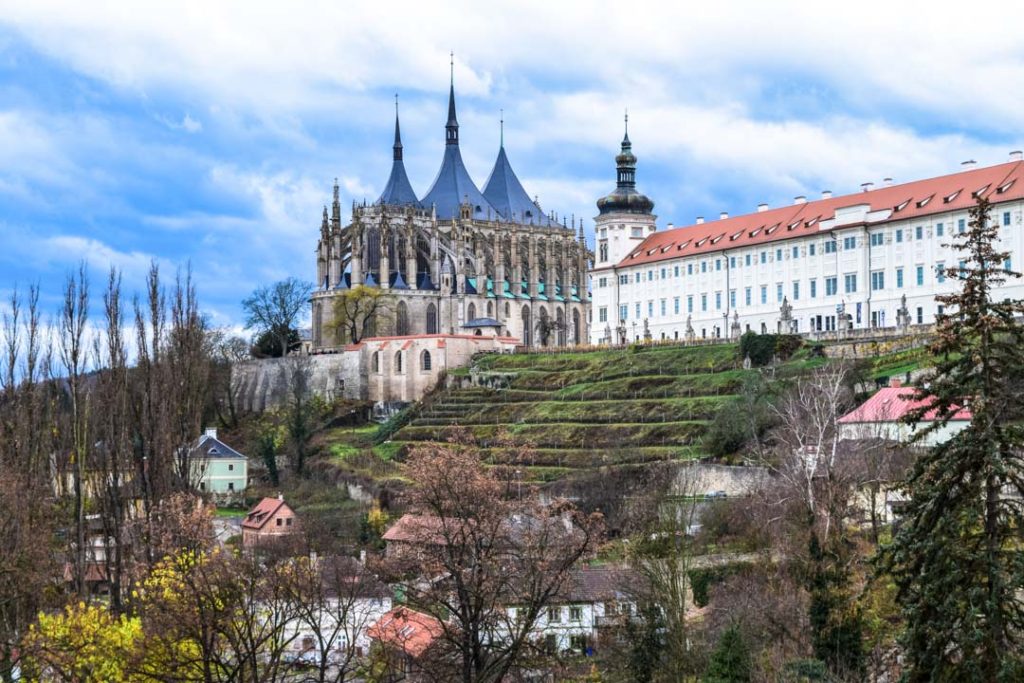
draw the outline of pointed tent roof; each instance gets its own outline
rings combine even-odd
[[[474,183],[466,169],[460,153],[453,83],[450,88],[448,115],[446,126],[446,145],[441,167],[429,191],[420,201],[422,206],[427,207],[434,205],[437,217],[443,220],[458,217],[460,204],[467,201],[473,208],[473,218],[486,218],[488,213],[494,214],[498,213],[490,204]]]
[[[554,225],[549,217],[531,200],[511,167],[502,143],[492,171],[484,186],[483,195],[501,216],[505,220],[516,223],[549,226]]]
[[[405,169],[403,159],[403,147],[400,136],[397,95],[396,97],[395,135],[393,149],[393,164],[389,178],[378,202],[380,204],[404,206],[408,204],[419,208],[420,204],[412,188]]]

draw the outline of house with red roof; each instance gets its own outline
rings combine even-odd
[[[265,497],[250,510],[242,522],[242,535],[243,547],[250,548],[266,545],[285,539],[298,533],[298,520],[294,511],[284,500],[280,494],[277,498]]]
[[[443,625],[433,616],[399,605],[387,612],[367,630],[367,634],[374,643],[381,648],[391,674],[391,680],[403,680],[411,683],[428,680],[423,671],[423,662],[437,644],[443,632]]]
[[[840,437],[844,439],[877,439],[908,443],[916,432],[932,427],[936,417],[936,410],[925,411],[921,420],[913,424],[906,422],[907,416],[929,406],[935,399],[920,396],[918,388],[902,387],[897,384],[879,390],[860,406],[839,419]],[[943,443],[970,424],[971,414],[969,407],[963,407],[956,411],[945,425],[925,437],[921,445],[928,446]]]

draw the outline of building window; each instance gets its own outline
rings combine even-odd
[[[943,262],[938,262],[935,267],[936,275],[936,279],[938,284],[944,283],[946,274],[944,264]]]
[[[642,316],[641,309],[641,303],[636,301],[635,306],[635,316],[638,321]]]
[[[578,606],[573,606],[569,608],[569,617],[570,621],[577,622],[582,621],[582,608]]]
[[[707,294],[702,292],[701,297],[701,308],[702,312],[707,310]]]
[[[380,351],[373,353],[372,360],[372,368],[374,373],[380,373]]]
[[[781,303],[783,299],[784,294],[783,293],[783,283],[777,283],[777,303]]]
[[[958,220],[958,233],[963,234],[966,230],[966,220],[962,218]]]
[[[935,227],[936,235],[938,237],[944,237],[944,223],[938,222]]]
[[[922,240],[923,238],[923,226],[916,226],[915,231],[915,239],[918,240]]]
[[[799,247],[793,245],[792,250],[792,258],[796,260],[799,256]]]
[[[395,356],[395,368],[397,373],[403,373],[403,355],[401,351],[398,351]]]
[[[721,259],[716,259],[715,262],[715,270],[720,272],[721,268]]]
[[[680,266],[675,264],[674,269],[674,277],[679,277],[680,275]]]
[[[705,261],[701,261],[701,272],[706,274],[707,270],[707,262]]]
[[[903,279],[903,268],[896,268],[896,288],[903,288],[904,284]]]
[[[898,243],[902,243],[903,241],[903,231],[902,229],[899,229],[895,230],[895,242]]]
[[[777,248],[775,258],[776,262],[781,262],[783,259],[783,251],[781,248]]]
[[[848,294],[852,293],[856,293],[857,289],[857,275],[858,274],[854,273],[844,275],[844,280],[845,292]]]
[[[648,307],[647,305],[648,314],[648,318],[653,318],[654,316],[654,304],[653,300],[649,301],[648,302]]]
[[[916,316],[917,324],[923,324],[923,307],[918,306],[916,310]]]
[[[667,275],[667,269],[665,268],[661,268],[661,272],[660,275],[661,279],[666,279]]]
[[[437,334],[438,332],[437,310],[434,303],[430,303],[427,308],[426,319],[426,334]]]
[[[620,320],[624,321],[628,319],[628,305],[620,305]]]
[[[1002,214],[1002,226],[1011,226],[1011,214],[1008,210]]]
[[[870,246],[882,246],[884,243],[884,237],[883,233],[880,232],[876,233],[871,233],[870,238]]]
[[[1008,272],[1012,272],[1012,266],[1011,259],[1012,258],[1008,257],[1007,258],[1004,262],[1003,266],[1005,271]]]
[[[936,318],[940,317],[944,315],[944,305],[939,305],[938,304],[937,309]]]
[[[619,284],[621,285],[625,285],[629,284],[629,278],[628,274],[620,274],[619,279]]]
[[[547,621],[550,623],[559,623],[561,620],[561,607],[549,607],[547,613]]]
[[[715,310],[721,310],[722,293],[719,291],[715,291]]]
[[[655,277],[655,272],[653,269],[649,269],[651,270],[648,270],[647,279],[649,281],[654,281]]]
[[[878,291],[884,289],[884,271],[872,271],[870,275],[871,279],[871,287],[872,291]]]
[[[642,237],[642,227],[638,226],[633,226],[631,229],[631,236],[635,238]]]
[[[745,305],[748,306],[752,305],[752,287],[745,287]]]
[[[286,526],[291,526],[293,522],[293,520],[290,516],[289,518],[286,518],[285,523]]]
[[[835,240],[833,239],[825,242],[824,247],[825,245],[825,253],[827,254],[836,252],[837,245]]]
[[[729,261],[730,265],[729,267],[734,270],[737,266],[736,259],[736,257],[732,256],[734,257],[730,257]]]
[[[749,253],[745,255],[745,265],[749,267],[750,266],[751,266],[752,261],[752,257]]]
[[[761,304],[763,305],[767,304],[767,286],[762,284],[761,289]]]
[[[812,243],[808,245],[808,252],[809,256],[815,256],[816,254],[816,244]]]
[[[570,636],[570,645],[573,650],[584,651],[587,647],[587,636],[578,634]]]
[[[599,322],[607,322],[607,307],[599,307]]]
[[[602,240],[599,245],[599,261],[607,261],[609,256],[608,251],[608,245],[606,240]]]
[[[792,286],[792,290],[793,300],[795,301],[799,299],[800,291],[800,285],[799,281],[793,281]]]
[[[228,490],[230,492],[234,492],[235,488],[234,487],[234,482],[228,482],[228,486],[227,484]]]
[[[850,250],[856,248],[856,237],[845,237],[843,241],[843,246],[844,250]]]
[[[283,519],[281,518],[277,518],[276,521],[276,526],[280,527],[283,526]]]
[[[916,282],[917,286],[924,286],[924,266],[918,265],[916,268]]]
[[[687,266],[687,274],[689,275],[693,275],[693,263],[688,263]]]
[[[432,360],[429,351],[424,350],[421,355],[421,371],[430,371],[432,368]]]
[[[607,285],[607,278],[605,277],[600,277],[598,283],[598,287],[601,288],[605,288]]]
[[[666,299],[661,299],[660,302],[660,314],[663,318],[667,313],[667,306]]]
[[[736,307],[736,290],[730,290],[729,296],[730,302],[730,308],[735,309]]]
[[[766,264],[767,262],[767,252],[765,251],[761,251],[760,254],[760,263],[762,264]]]
[[[673,306],[674,314],[679,314],[680,312],[680,298],[678,297],[674,297],[673,302]]]
[[[228,471],[233,471],[234,469],[234,465],[229,463],[227,467]]]
[[[835,296],[838,290],[837,283],[838,281],[836,276],[825,278],[825,292],[826,296]]]
[[[816,279],[809,279],[809,292],[810,298],[816,298],[817,293],[816,288]]]
[[[635,283],[640,283],[641,281],[641,275],[643,275],[639,272],[635,272]]]

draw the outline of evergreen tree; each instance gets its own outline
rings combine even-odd
[[[735,624],[724,631],[715,650],[712,654],[703,679],[703,683],[745,683],[750,681],[752,676],[752,666],[750,650],[739,629]]]
[[[655,673],[662,669],[663,654],[665,650],[664,625],[660,607],[652,602],[646,602],[641,604],[640,613],[636,618],[629,618],[625,623],[625,634],[628,645],[628,660],[627,664],[633,680],[637,683],[649,683],[654,680]]]
[[[848,561],[844,562],[840,554],[834,552],[832,557],[827,557],[820,545],[816,534],[812,533],[810,544],[811,572],[808,583],[810,597],[809,614],[812,631],[812,643],[815,657],[826,665],[831,672],[844,679],[862,680],[864,668],[864,655],[862,639],[863,621],[855,600],[851,593],[851,579]],[[848,549],[841,555],[850,555],[852,551]]]
[[[916,434],[917,443],[942,429],[961,407],[968,406],[973,416],[967,428],[920,456],[907,483],[910,499],[904,520],[886,554],[885,566],[892,572],[906,619],[905,645],[908,681],[1007,681],[1024,679],[1020,646],[1024,627],[1024,606],[1019,596],[1024,584],[1024,560],[1020,535],[1024,525],[1021,503],[1024,488],[1022,404],[1019,397],[1024,376],[1024,329],[1017,318],[1024,310],[1020,301],[1000,300],[996,287],[1019,274],[1009,271],[1008,253],[998,250],[998,229],[989,219],[989,202],[980,195],[971,213],[970,227],[953,245],[964,260],[946,273],[963,284],[957,293],[936,297],[947,309],[938,321],[938,336],[931,349],[937,366],[926,395],[935,398],[909,419],[920,422],[927,412],[936,411],[932,425]]]

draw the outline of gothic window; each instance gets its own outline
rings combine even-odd
[[[608,260],[608,246],[607,241],[601,241],[599,248],[599,261],[603,262]]]
[[[475,304],[469,303],[467,310],[467,320],[469,321],[477,319]]]
[[[524,346],[531,346],[531,316],[529,307],[524,305],[521,312],[523,329],[522,336],[522,342]]]
[[[426,372],[431,370],[432,366],[432,360],[429,351],[424,350],[421,355],[421,370]]]
[[[409,327],[408,307],[404,301],[400,301],[396,308],[395,334],[398,336],[405,336],[410,334]]]
[[[398,351],[395,356],[395,372],[400,375],[403,371],[403,351]]]
[[[510,305],[507,301],[504,308],[505,316],[507,319],[510,315]]]
[[[566,333],[564,313],[560,307],[556,313],[556,344],[559,346],[564,346],[566,342],[565,337],[565,331]]]
[[[372,360],[372,370],[375,374],[380,372],[380,351],[373,353]]]
[[[366,242],[367,250],[367,256],[366,271],[379,271],[381,257],[380,244],[380,233],[377,227],[372,227],[367,230]]]
[[[426,315],[426,334],[437,334],[438,330],[437,309],[434,303],[430,303],[427,308]]]
[[[493,309],[492,302],[488,301],[486,311],[487,309],[487,316],[489,317],[493,317]]]

